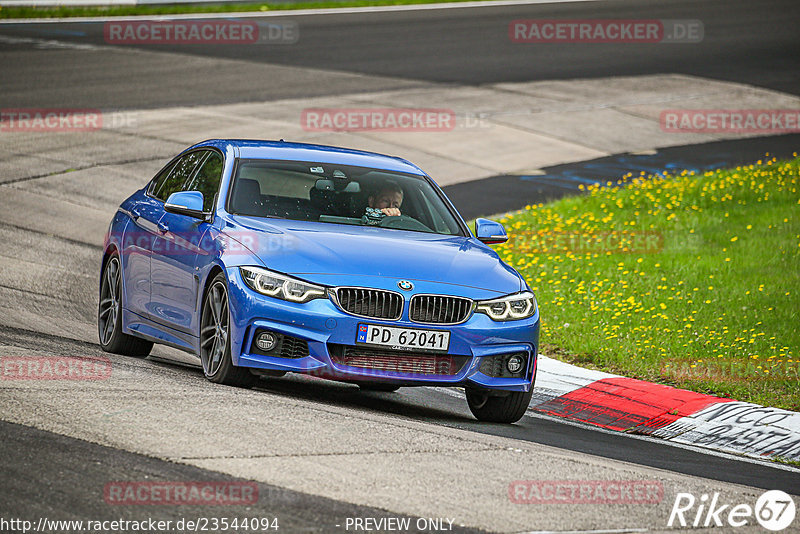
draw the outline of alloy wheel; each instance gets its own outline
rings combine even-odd
[[[98,325],[101,341],[103,345],[110,345],[113,336],[119,310],[119,306],[121,291],[119,260],[117,257],[112,257],[107,264],[101,289],[98,320]]]
[[[228,331],[229,321],[227,289],[223,281],[217,281],[212,285],[207,294],[203,309],[201,329],[201,360],[206,376],[214,376],[219,370],[225,356],[228,342]]]

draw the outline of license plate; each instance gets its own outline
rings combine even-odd
[[[359,324],[356,340],[356,344],[379,346],[402,350],[421,350],[437,352],[447,352],[449,345],[450,332],[442,330],[426,330],[392,327],[367,324]]]

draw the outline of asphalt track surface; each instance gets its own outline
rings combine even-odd
[[[143,47],[149,56],[120,64],[104,47],[101,23],[56,23],[0,26],[0,37],[31,38],[94,45],[85,49],[55,46],[48,54],[32,52],[28,44],[0,39],[1,107],[88,107],[108,109],[133,109],[270,100],[293,97],[333,95],[432,84],[470,84],[676,72],[746,83],[799,95],[800,41],[794,21],[800,20],[800,3],[787,1],[631,2],[612,1],[436,11],[285,17],[300,22],[302,39],[292,47]],[[530,415],[514,426],[480,424],[470,416],[463,400],[438,389],[405,389],[393,394],[361,394],[353,387],[289,378],[264,382],[255,392],[291,400],[341,407],[370,416],[392,418],[556,448],[572,454],[623,461],[635,465],[699,478],[712,488],[716,481],[800,494],[800,476],[797,471],[684,448]],[[137,508],[108,508],[97,493],[109,479],[198,480],[236,480],[230,476],[3,421],[0,425],[0,515],[70,518],[141,517],[147,513]],[[517,18],[645,18],[701,20],[706,28],[703,46],[686,49],[691,45],[551,45],[544,50],[508,42],[507,23]],[[342,531],[335,523],[344,517],[403,515],[260,483],[260,492],[271,497],[246,512],[251,515],[280,513],[287,531]],[[796,135],[778,138],[673,148],[648,157],[654,167],[679,160],[703,168],[756,159],[766,145],[788,151],[797,143]],[[0,344],[43,354],[102,355],[93,343],[2,326]],[[592,178],[592,172],[625,167],[631,157],[622,155],[606,161],[584,162],[546,170],[541,197],[524,199],[527,204],[571,192],[580,180]],[[197,368],[159,357],[136,364],[141,376],[165,381],[165,389],[185,387],[186,381],[203,381]],[[513,192],[514,176],[452,186],[449,191],[468,216],[480,192],[494,182]],[[196,59],[219,60],[218,70],[199,69]],[[68,289],[81,294],[94,291],[94,279]],[[195,511],[159,509],[163,518]],[[160,52],[181,52],[178,62],[173,55],[160,63]],[[223,389],[217,394],[230,401],[236,394]],[[91,309],[75,320],[91,322]],[[19,307],[29,306],[25,294],[19,297]],[[509,210],[508,199],[496,207]],[[114,365],[129,365],[117,357]]]
[[[108,481],[124,481],[134,473],[150,482],[195,481],[231,483],[246,483],[246,480],[233,478],[210,471],[135,454],[24,426],[0,421],[0,433],[5,437],[0,444],[0,464],[4,473],[4,506],[0,510],[4,517],[41,517],[62,520],[141,520],[142,513],[134,507],[105,504],[103,489]],[[265,484],[257,484],[258,500],[252,504],[226,507],[226,516],[235,517],[278,519],[280,530],[289,532],[336,531],[351,517],[404,517],[381,510],[309,495]],[[162,507],[155,516],[159,521],[191,519],[208,516],[206,506],[195,505],[178,507]],[[477,530],[454,525],[453,532],[481,532]]]
[[[294,45],[157,45],[137,47],[148,52],[170,51],[185,54],[184,59],[133,58],[123,63],[103,50],[55,50],[49,54],[32,54],[24,44],[0,43],[3,54],[3,76],[0,99],[4,107],[59,106],[121,109],[259,101],[391,89],[431,83],[476,85],[500,82],[587,78],[664,73],[681,73],[754,85],[800,95],[797,73],[800,69],[800,41],[795,22],[800,20],[800,3],[790,0],[614,1],[334,15],[280,16],[253,20],[264,22],[295,21],[299,24],[300,40]],[[517,44],[508,39],[508,24],[515,19],[667,19],[700,20],[705,27],[702,44]],[[103,23],[0,25],[0,34],[104,46]],[[238,60],[240,65],[196,63],[197,58]],[[384,79],[342,77],[341,73],[360,74]]]

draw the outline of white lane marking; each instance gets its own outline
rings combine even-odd
[[[396,12],[495,7],[583,2],[597,2],[606,0],[491,0],[487,1],[475,1],[425,4],[335,8],[245,12],[237,13],[213,13],[162,15],[141,15],[117,17],[75,17],[24,19],[8,19],[0,20],[0,24],[28,24],[73,22],[77,23],[136,20],[186,20],[197,19],[208,20],[222,18],[292,17],[320,15]],[[61,1],[54,1],[53,5],[69,5]],[[45,6],[49,4],[39,1],[36,5]],[[75,5],[82,5],[86,2],[79,2]],[[25,0],[25,4],[29,4],[29,0]],[[3,5],[13,5],[7,2]]]
[[[621,376],[600,371],[583,368],[539,354],[538,358],[539,372],[536,379],[536,387],[547,391],[549,395],[553,394],[553,398],[578,390],[602,379],[617,378]]]

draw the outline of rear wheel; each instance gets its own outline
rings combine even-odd
[[[227,284],[224,274],[220,273],[213,280],[205,296],[202,310],[200,334],[200,355],[205,377],[212,382],[241,387],[250,387],[255,384],[256,377],[246,368],[234,366],[232,362],[229,336],[230,328],[230,317]]]
[[[100,344],[103,351],[124,355],[144,358],[148,356],[153,346],[152,342],[126,334],[122,332],[122,313],[121,309],[122,295],[121,266],[119,257],[117,253],[113,253],[106,262],[102,275],[99,306],[98,307],[98,331]]]
[[[530,403],[533,391],[533,387],[527,392],[512,392],[504,396],[493,396],[488,391],[467,389],[466,394],[468,405],[474,416],[480,421],[502,423],[513,423],[519,421],[525,413]]]

